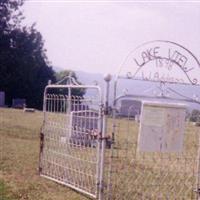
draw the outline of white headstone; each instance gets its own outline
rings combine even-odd
[[[12,99],[12,107],[15,108],[24,108],[24,107],[26,104],[26,99],[16,98],[14,99]]]
[[[5,92],[1,91],[0,92],[0,107],[4,107],[5,105]]]
[[[72,131],[70,135],[76,135],[78,133],[80,136],[80,133],[84,135],[85,134],[95,130],[98,129],[98,125],[99,113],[96,111],[88,110],[85,110],[81,111],[73,111],[71,112],[70,123],[70,127],[72,127]]]
[[[143,102],[142,109],[139,135],[138,142],[138,150],[144,152],[181,152],[183,148],[184,130],[185,126],[186,106],[182,104],[169,103],[147,102]]]

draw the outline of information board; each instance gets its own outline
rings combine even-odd
[[[147,102],[143,102],[141,116],[140,128],[138,140],[138,150],[144,152],[181,152],[183,148],[184,131],[185,127],[186,106],[182,104],[169,103]]]

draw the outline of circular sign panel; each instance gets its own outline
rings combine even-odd
[[[159,41],[154,41],[146,43],[140,46],[128,55],[123,64],[118,74],[117,78],[124,78],[138,80],[143,80],[160,82],[175,83],[198,85],[200,84],[200,64],[196,57],[188,50],[182,46],[173,42],[165,41],[157,40]]]

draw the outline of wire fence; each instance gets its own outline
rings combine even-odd
[[[106,154],[107,164],[105,161],[106,168],[109,169],[105,175],[105,191],[104,198],[107,199],[146,199],[181,199],[197,199],[198,197],[197,191],[198,185],[198,176],[199,172],[198,165],[199,157],[198,159],[199,143],[199,128],[194,126],[191,122],[186,122],[186,128],[184,138],[183,151],[178,153],[160,152],[141,152],[137,150],[139,129],[139,123],[134,118],[122,117],[116,117],[113,123],[114,131],[114,143],[111,151]]]

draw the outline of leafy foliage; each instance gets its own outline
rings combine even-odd
[[[41,35],[35,28],[35,24],[30,27],[22,27],[21,22],[24,18],[20,8],[23,4],[24,0],[1,0],[0,5],[0,91],[5,91],[6,95],[6,104],[11,105],[12,99],[15,98],[26,98],[28,106],[37,108],[41,108],[42,104],[42,99],[44,87],[46,86],[49,79],[55,82],[55,77],[54,72],[47,59],[44,48],[44,43]]]

